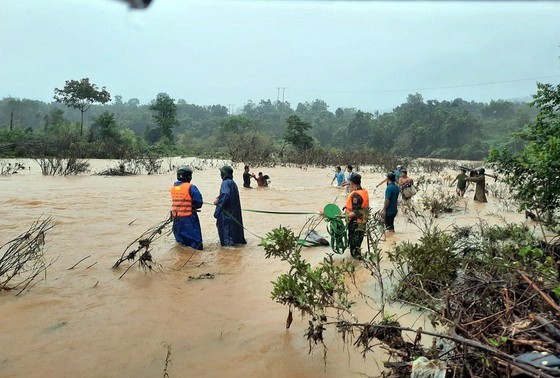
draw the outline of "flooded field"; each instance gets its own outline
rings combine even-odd
[[[285,329],[287,308],[270,300],[271,282],[288,268],[285,262],[266,259],[258,239],[280,224],[298,232],[309,218],[329,202],[343,206],[346,196],[344,190],[329,185],[334,173],[332,168],[254,168],[271,176],[271,187],[242,189],[242,166],[235,167],[234,178],[240,188],[241,202],[244,210],[312,213],[286,215],[244,211],[247,245],[240,248],[220,248],[213,214],[214,206],[205,203],[200,214],[205,250],[197,251],[177,245],[172,235],[166,235],[154,242],[152,254],[161,267],[151,273],[134,267],[119,279],[129,264],[125,262],[116,270],[112,266],[128,245],[149,228],[166,219],[170,206],[169,189],[175,179],[175,173],[121,177],[92,175],[69,177],[43,177],[36,162],[28,161],[29,168],[12,175],[0,176],[0,245],[27,230],[35,220],[51,216],[55,227],[46,236],[46,261],[54,261],[43,280],[19,296],[13,291],[0,292],[1,341],[0,346],[0,377],[162,377],[168,355],[167,373],[172,377],[346,377],[378,376],[386,355],[371,353],[365,359],[354,348],[345,348],[338,335],[325,334],[329,353],[325,362],[321,347],[308,354],[309,345],[303,336],[308,320],[295,316],[290,330]],[[470,190],[460,202],[460,211],[437,218],[442,226],[475,224],[481,216],[488,222],[502,222],[498,215],[510,222],[523,220],[523,216],[503,206],[491,195],[487,204],[474,203]],[[218,194],[221,179],[217,167],[209,166],[195,172],[192,181],[200,189],[205,202],[211,203]],[[402,241],[418,239],[420,231],[397,215],[395,233],[382,242],[384,250]],[[362,186],[369,190],[370,204],[375,210],[382,207],[384,188],[375,188],[384,175],[363,169]],[[375,297],[376,284],[356,260],[358,285]],[[303,249],[303,257],[315,264],[331,251],[328,246]],[[360,320],[368,321],[375,312],[366,306],[358,306],[355,313]],[[109,161],[92,160],[92,171],[97,172],[117,164]],[[397,306],[393,311],[421,324],[418,314]],[[320,225],[317,231],[327,237],[326,226]],[[335,259],[351,259],[348,251]],[[409,168],[409,176],[415,178],[418,174]],[[194,279],[208,274],[214,279]],[[452,193],[455,189],[445,185],[443,189]],[[74,269],[68,269],[82,260]]]

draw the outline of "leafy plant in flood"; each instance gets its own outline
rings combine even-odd
[[[557,231],[559,230],[558,214],[560,210],[560,159],[560,85],[554,86],[550,84],[537,83],[538,91],[534,96],[534,101],[531,106],[536,107],[539,113],[535,122],[527,124],[522,132],[516,135],[527,144],[517,153],[509,152],[506,147],[490,149],[489,161],[494,164],[496,172],[500,174],[502,180],[512,188],[512,195],[519,204],[519,210],[534,210],[546,225]]]
[[[418,303],[423,303],[422,298],[441,292],[446,287],[457,277],[457,270],[460,264],[455,248],[455,238],[435,227],[422,235],[417,243],[405,242],[399,245],[393,250],[389,251],[387,255],[393,265],[399,281],[395,293],[395,298]]]
[[[297,244],[298,239],[292,231],[285,227],[279,227],[269,232],[259,245],[264,248],[266,258],[278,258],[289,263],[290,267],[288,273],[282,274],[273,282],[272,299],[284,305],[290,306],[285,328],[290,328],[292,320],[292,310],[297,309],[304,315],[311,317],[306,335],[310,345],[310,352],[314,345],[319,343],[323,344],[323,333],[329,315],[329,310],[335,310],[338,319],[347,315],[352,316],[349,310],[354,303],[350,301],[346,278],[354,273],[354,265],[348,262],[334,263],[333,254],[329,254],[315,267],[301,257],[301,246]]]
[[[437,218],[441,214],[446,212],[448,213],[452,212],[456,209],[458,198],[456,195],[449,193],[440,188],[432,191],[430,195],[422,196],[421,201],[422,205],[424,209],[429,211],[431,215]]]
[[[300,310],[302,314],[314,316],[318,314],[323,315],[329,307],[341,311],[346,311],[354,304],[348,298],[348,291],[345,281],[345,277],[354,272],[354,266],[348,262],[335,265],[332,254],[328,254],[317,267],[312,267],[310,263],[301,257],[301,246],[298,245],[296,237],[292,231],[284,227],[280,227],[269,232],[259,245],[264,247],[266,258],[275,257],[288,262],[291,267],[288,273],[280,275],[274,284],[272,298],[278,302]]]

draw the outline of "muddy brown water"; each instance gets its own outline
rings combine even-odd
[[[175,178],[175,173],[121,177],[86,175],[71,177],[41,176],[38,165],[32,161],[22,161],[32,168],[12,175],[0,176],[0,245],[28,230],[32,222],[41,217],[52,216],[55,227],[47,233],[47,261],[58,259],[48,268],[46,278],[18,297],[14,291],[0,292],[1,339],[0,344],[0,377],[160,377],[164,375],[166,355],[170,351],[167,373],[172,377],[327,377],[378,376],[386,355],[372,352],[364,358],[352,347],[346,348],[340,337],[330,330],[325,333],[328,350],[325,362],[321,346],[309,353],[309,345],[303,336],[308,321],[296,315],[289,331],[284,328],[288,309],[271,300],[272,281],[288,269],[284,262],[265,258],[258,239],[280,224],[298,232],[312,215],[284,215],[243,211],[248,245],[238,248],[220,248],[211,205],[205,204],[200,214],[205,250],[196,252],[176,244],[172,235],[162,237],[154,243],[152,254],[162,268],[149,273],[134,267],[119,280],[128,262],[117,269],[111,268],[127,246],[149,228],[164,220],[170,207],[169,189]],[[234,178],[240,188],[243,209],[314,213],[333,201],[342,207],[346,196],[345,191],[329,185],[334,172],[332,168],[256,168],[271,176],[271,187],[242,189],[242,166],[237,166]],[[519,213],[503,210],[498,200],[490,196],[488,204],[475,204],[471,190],[461,202],[462,210],[439,218],[442,227],[452,224],[465,225],[476,223],[480,215],[490,222],[501,222],[496,214],[510,221],[524,221]],[[221,179],[217,167],[208,165],[194,174],[193,183],[198,186],[206,202],[212,202],[218,193]],[[418,239],[419,229],[396,216],[396,233],[382,242],[384,249],[402,241]],[[371,207],[381,209],[383,190],[374,186],[382,180],[382,174],[363,170],[362,184],[370,193]],[[375,297],[377,288],[369,273],[358,265],[358,286]],[[304,248],[302,255],[310,262],[317,263],[330,251],[330,247]],[[417,326],[424,325],[417,312],[398,306],[390,309]],[[376,311],[365,306],[356,306],[356,316],[361,321],[370,320]],[[116,162],[90,160],[93,172],[116,166]],[[326,225],[321,224],[317,231],[327,237]],[[208,273],[215,279],[191,279]],[[350,259],[348,251],[335,259]],[[73,269],[68,268],[90,255]]]

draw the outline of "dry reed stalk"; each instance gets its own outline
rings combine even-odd
[[[39,219],[34,222],[27,231],[21,234],[15,238],[0,246],[0,291],[5,290],[13,290],[20,287],[18,295],[25,290],[38,275],[46,271],[46,268],[54,262],[46,263],[44,258],[45,238],[46,232],[54,227],[50,216],[42,221]]]

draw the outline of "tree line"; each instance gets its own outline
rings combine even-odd
[[[424,157],[477,160],[486,157],[491,147],[504,147],[514,152],[523,148],[523,142],[513,134],[522,130],[525,125],[535,120],[537,112],[529,103],[498,100],[487,103],[468,101],[459,98],[451,101],[424,100],[421,94],[410,94],[404,103],[385,113],[363,111],[355,108],[338,108],[332,113],[327,103],[319,99],[310,102],[298,103],[295,108],[287,101],[262,100],[257,103],[249,101],[233,115],[224,105],[203,106],[189,103],[183,99],[175,100],[165,93],[160,93],[147,105],[134,98],[125,101],[118,94],[113,98],[104,87],[100,89],[85,78],[80,80],[68,80],[63,88],[54,88],[53,103],[7,97],[0,100],[0,157],[40,157],[44,156],[123,159],[141,156],[188,155],[228,158],[236,161],[263,162],[269,160],[289,160],[302,155],[337,155],[347,151],[363,151],[368,153],[415,158]]]

